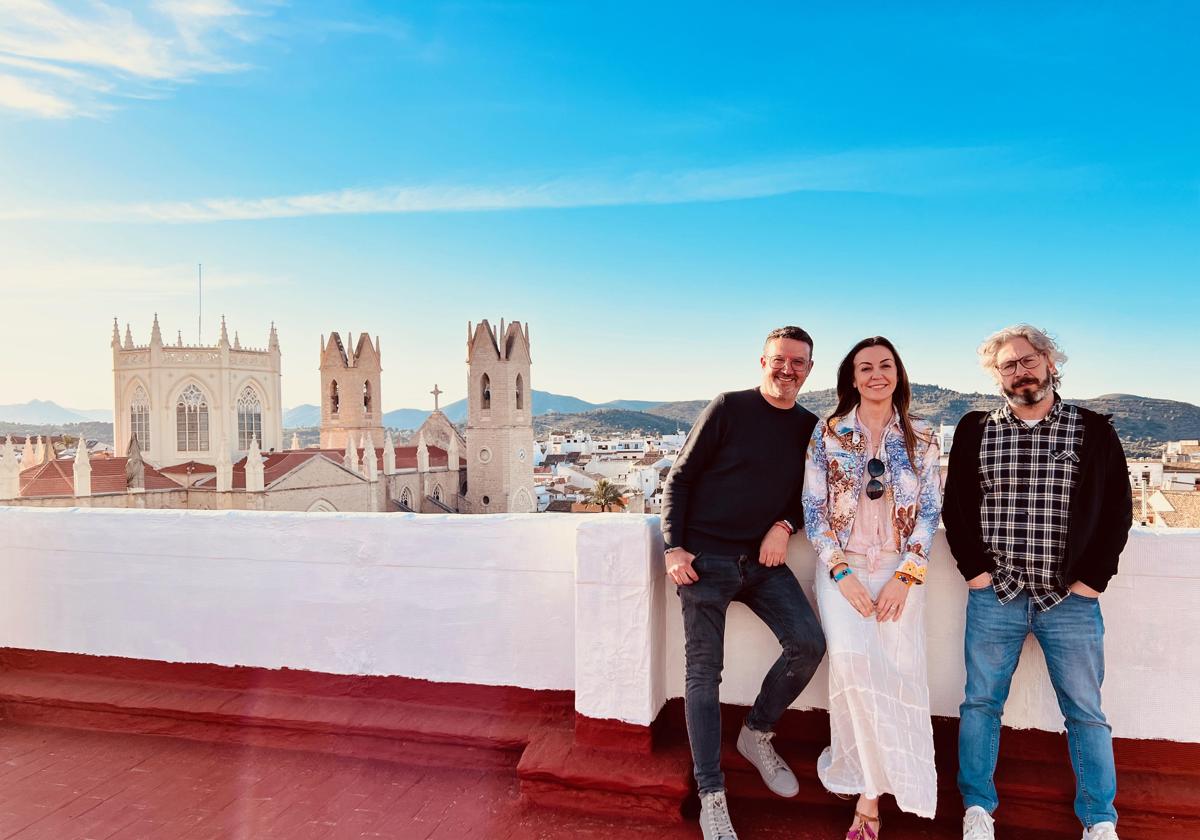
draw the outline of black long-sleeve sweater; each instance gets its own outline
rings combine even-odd
[[[775,408],[755,389],[722,393],[705,408],[689,435],[667,478],[663,495],[662,528],[667,547],[680,546],[691,552],[757,555],[760,541],[777,520],[787,519],[800,529],[803,519],[801,498],[807,445],[818,418],[798,404],[788,409]]]

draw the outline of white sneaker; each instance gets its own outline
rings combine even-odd
[[[737,740],[737,749],[759,772],[765,784],[775,794],[784,797],[793,797],[799,792],[799,786],[796,777],[787,765],[779,756],[771,743],[774,733],[754,731],[743,724]]]
[[[979,806],[972,806],[966,810],[963,821],[963,840],[994,840],[994,820],[986,810]]]
[[[1082,840],[1119,840],[1114,824],[1110,822],[1101,822],[1084,831],[1082,836]]]
[[[704,840],[739,840],[732,826],[728,810],[725,791],[721,790],[700,795],[701,806],[700,823]]]

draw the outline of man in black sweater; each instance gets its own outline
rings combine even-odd
[[[682,605],[686,653],[685,714],[702,808],[700,823],[705,840],[737,840],[727,809],[721,765],[719,687],[723,665],[725,615],[731,601],[742,601],[772,629],[783,651],[768,673],[738,737],[738,749],[759,771],[768,787],[779,796],[794,796],[798,791],[797,779],[771,746],[774,725],[811,679],[826,648],[816,616],[792,573],[785,564],[789,536],[802,527],[801,497],[807,445],[818,418],[795,403],[797,394],[812,367],[812,339],[803,329],[789,325],[769,333],[760,359],[762,382],[756,389],[719,394],[700,415],[668,477],[664,491],[662,517],[668,576],[676,585]]]
[[[1110,728],[1100,705],[1104,670],[1103,623],[1099,598],[1114,574],[1132,522],[1131,491],[1121,442],[1107,417],[1067,403],[1058,396],[1059,367],[1066,359],[1049,335],[1024,323],[997,332],[979,347],[981,364],[996,380],[1007,401],[992,412],[969,412],[956,427],[945,489],[943,516],[948,542],[969,588],[965,638],[967,682],[960,715],[958,784],[965,803],[963,840],[993,840],[993,812],[999,803],[993,777],[997,761],[1003,708],[1025,639],[1032,632],[1044,652],[1049,674],[1065,719],[1072,765],[1076,775],[1075,811],[1084,827],[1083,840],[1116,840],[1116,776]]]

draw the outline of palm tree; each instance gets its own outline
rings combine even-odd
[[[598,506],[606,513],[615,505],[622,509],[626,507],[620,488],[606,479],[600,479],[588,494],[586,501],[590,504]]]

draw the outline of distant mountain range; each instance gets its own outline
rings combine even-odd
[[[575,414],[600,409],[618,409],[643,411],[662,404],[651,401],[627,400],[616,400],[600,404],[591,403],[575,397],[534,390],[532,394],[532,408],[535,416],[554,413],[563,414]],[[432,412],[426,410],[403,408],[387,412],[382,417],[384,427],[400,429],[417,429]],[[320,425],[320,406],[304,404],[284,411],[284,428],[302,428]],[[453,423],[466,422],[468,409],[466,398],[443,406],[442,410]]]
[[[1112,416],[1114,424],[1131,458],[1153,455],[1157,444],[1170,440],[1200,438],[1200,407],[1189,403],[1123,394],[1111,394],[1091,399],[1069,399],[1072,403]],[[610,433],[665,432],[664,425],[688,429],[707,404],[707,400],[660,403],[643,411],[611,412],[595,409],[579,414],[535,419],[535,427],[563,431],[578,429],[586,431],[606,430]],[[941,423],[954,424],[968,411],[995,408],[999,403],[999,396],[994,394],[964,393],[929,385],[914,384],[911,411],[936,426]],[[827,417],[836,407],[836,390],[801,392],[800,403],[821,417]]]
[[[661,402],[638,400],[618,400],[596,404],[575,397],[534,390],[532,402],[536,434],[581,430],[596,434],[660,434],[689,429],[708,401],[700,400]],[[1189,403],[1123,394],[1110,394],[1091,399],[1069,399],[1076,404],[1111,415],[1130,457],[1149,456],[1162,441],[1200,438],[1200,407]],[[0,432],[61,433],[63,425],[87,423],[87,435],[111,441],[111,411],[66,409],[52,402],[35,400],[22,405],[0,406]],[[964,393],[929,385],[913,385],[913,412],[934,424],[957,422],[966,411],[996,407],[1000,398],[994,394]],[[383,415],[383,424],[391,429],[416,430],[432,412],[415,409],[396,409]],[[320,425],[320,408],[314,405],[301,405],[285,411],[283,426],[288,429],[312,428]],[[828,416],[837,403],[834,389],[800,393],[800,403],[820,416]],[[465,423],[467,413],[466,399],[446,405],[443,410],[454,423]],[[109,424],[107,437],[101,431],[103,422]]]
[[[112,422],[113,414],[111,409],[77,409],[65,408],[51,401],[33,400],[25,404],[0,405],[0,421],[41,425],[76,423],[92,421]]]
[[[617,400],[597,405],[578,398],[534,390],[533,399],[535,434],[540,436],[551,431],[567,432],[579,430],[595,434],[660,434],[689,429],[709,400],[664,402]],[[1091,399],[1070,399],[1074,403],[1111,416],[1131,458],[1153,455],[1157,445],[1168,440],[1200,438],[1200,405],[1124,394],[1111,394]],[[967,411],[993,408],[1000,402],[997,394],[965,393],[930,385],[914,384],[912,412],[935,424],[955,424]],[[800,403],[822,417],[830,415],[836,405],[835,389],[800,393]],[[384,426],[400,429],[416,429],[431,412],[412,409],[401,409],[384,414]],[[285,428],[319,426],[319,407],[305,404],[285,413]],[[448,405],[442,410],[456,423],[466,422],[466,399]]]

